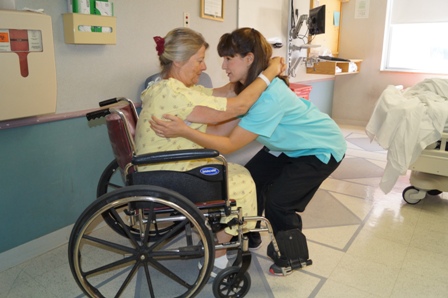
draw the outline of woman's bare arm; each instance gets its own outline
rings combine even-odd
[[[241,92],[241,93],[234,97],[227,98],[227,106],[226,111],[219,111],[203,106],[196,106],[191,113],[187,116],[186,120],[191,122],[208,124],[213,123],[219,123],[236,117],[245,114],[261,95],[267,87],[265,82],[262,79],[258,78]],[[285,66],[284,59],[280,57],[275,57],[270,60],[270,64],[267,69],[262,72],[271,82],[278,74],[283,73]]]
[[[247,145],[259,136],[238,126],[235,127],[231,132],[229,136],[210,135],[193,129],[186,125],[183,120],[175,116],[170,115],[166,115],[163,117],[167,120],[162,120],[155,117],[150,120],[151,126],[158,136],[168,138],[179,137],[183,137],[204,147],[218,150],[221,154],[229,154]]]
[[[224,136],[229,136],[231,132],[238,124],[240,120],[239,118],[231,120],[225,122],[214,125],[213,124],[207,125],[206,133],[209,134]]]

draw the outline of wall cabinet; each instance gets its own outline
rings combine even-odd
[[[65,43],[70,44],[116,44],[116,17],[96,15],[72,13],[63,14],[63,16]],[[86,26],[110,28],[110,32],[91,32],[81,31],[80,28]]]

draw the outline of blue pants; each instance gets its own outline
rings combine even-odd
[[[245,166],[250,172],[255,182],[257,191],[258,215],[261,215],[265,209],[265,216],[271,223],[275,234],[279,231],[284,230],[297,229],[302,230],[302,221],[300,215],[296,212],[303,212],[323,181],[339,166],[340,162],[337,162],[332,156],[328,164],[322,163],[316,156],[309,156],[292,158],[282,154],[277,157],[269,153],[268,149],[264,146]]]

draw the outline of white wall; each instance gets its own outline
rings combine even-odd
[[[63,34],[62,13],[67,12],[67,0],[16,0],[16,9],[22,9],[26,7],[34,9],[43,8],[47,14],[52,17],[57,77],[57,113],[73,112],[97,107],[98,101],[117,96],[123,96],[137,101],[145,79],[150,75],[159,71],[158,63],[153,36],[157,35],[164,36],[169,30],[183,25],[183,12],[189,12],[191,19],[191,28],[202,33],[210,45],[206,59],[208,68],[207,72],[212,76],[215,85],[222,85],[229,81],[221,69],[221,61],[216,52],[216,46],[220,36],[235,29],[237,22],[237,1],[225,1],[224,22],[215,21],[200,18],[200,0],[113,0],[117,19],[117,45],[79,45],[65,44]]]
[[[286,39],[289,0],[229,0],[225,2],[224,22],[199,18],[200,0],[114,0],[117,19],[117,45],[70,45],[64,43],[62,23],[62,13],[66,12],[66,0],[16,0],[17,8],[42,8],[52,17],[58,89],[57,102],[57,113],[62,113],[94,108],[99,100],[117,96],[125,96],[138,101],[145,77],[158,71],[158,62],[154,47],[153,36],[166,34],[172,28],[182,26],[183,12],[189,12],[191,17],[191,28],[201,32],[211,45],[206,58],[208,69],[215,85],[221,85],[227,82],[227,78],[221,69],[221,60],[216,53],[216,44],[223,33],[232,31],[239,26],[253,26],[269,37],[281,34]],[[335,83],[332,117],[341,123],[363,125],[367,123],[377,99],[388,84],[412,85],[431,75],[402,73],[380,72],[380,67],[387,0],[370,0],[370,17],[366,19],[354,19],[356,0],[342,3],[340,42],[340,57],[364,59],[360,75],[336,76]],[[298,76],[290,81],[303,81],[329,79],[325,76],[319,75],[311,76],[305,74],[305,68],[303,64],[297,71]],[[295,6],[299,8],[300,15],[309,9],[309,0],[294,0]],[[285,45],[279,52],[286,55]]]
[[[364,60],[361,67],[361,73],[354,75],[340,76],[336,76],[334,92],[332,116],[338,123],[363,126],[366,125],[373,111],[376,102],[384,89],[389,85],[402,85],[409,87],[426,78],[433,77],[443,77],[448,78],[448,76],[391,72],[381,72],[380,69],[387,4],[387,0],[370,0],[370,13],[368,18],[360,19],[355,19],[355,0],[351,0],[350,2],[342,3],[342,7],[340,35],[340,57],[359,58]]]
[[[238,10],[238,27],[253,27],[262,33],[267,39],[275,37],[279,37],[283,43],[283,47],[279,49],[274,49],[273,56],[281,56],[287,58],[288,31],[288,23],[290,19],[289,13],[291,3],[293,3],[294,9],[299,9],[299,15],[308,13],[310,6],[309,0],[240,0]],[[306,76],[306,67],[302,64],[295,69],[296,77],[290,77],[291,82],[310,80],[310,76]],[[307,51],[303,50],[292,53],[292,57],[306,57]],[[297,46],[301,45],[303,42],[297,39],[292,41]],[[300,34],[304,34],[307,26],[303,26]]]
[[[274,49],[273,55],[286,57],[287,27],[288,29],[288,8],[289,0],[240,0],[238,10],[238,27],[250,27],[256,29],[268,39],[270,38],[277,37],[281,39],[284,46],[279,49]]]

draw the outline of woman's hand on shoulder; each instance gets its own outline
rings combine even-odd
[[[182,137],[184,132],[188,129],[190,129],[182,119],[176,116],[168,114],[164,114],[162,120],[154,116],[151,117],[151,120],[149,120],[151,129],[155,132],[157,136],[161,137],[168,138]]]

